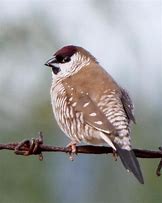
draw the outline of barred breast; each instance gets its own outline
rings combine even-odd
[[[77,135],[80,125],[80,122],[78,121],[82,120],[82,116],[80,115],[75,115],[74,112],[73,107],[69,105],[68,104],[68,100],[65,89],[61,82],[57,82],[52,85],[51,92],[51,98],[52,106],[55,118],[58,124],[61,129],[71,140],[79,142],[80,141]],[[76,121],[76,117],[78,117],[77,119]]]

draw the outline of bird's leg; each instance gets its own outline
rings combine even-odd
[[[69,158],[72,162],[74,159],[74,157],[77,153],[76,144],[78,143],[76,141],[72,141],[65,147],[70,148],[71,148],[71,152],[69,152],[70,155]]]
[[[113,151],[112,155],[114,160],[117,161],[117,155],[118,157],[117,151],[113,149]]]

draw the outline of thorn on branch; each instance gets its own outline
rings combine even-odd
[[[156,171],[156,175],[159,176],[161,175],[161,172],[160,172],[162,168],[162,157],[159,163]],[[159,149],[162,153],[162,147],[159,147]]]

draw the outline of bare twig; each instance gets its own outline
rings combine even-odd
[[[42,160],[43,158],[42,152],[62,152],[71,154],[71,148],[69,147],[60,147],[43,144],[43,137],[41,132],[40,131],[38,138],[29,140],[24,140],[20,142],[4,144],[0,144],[0,150],[13,150],[16,154],[21,155],[27,156],[32,155],[39,155],[39,159]],[[135,153],[136,157],[141,158],[147,158],[151,159],[160,158],[160,161],[156,171],[156,173],[159,177],[160,175],[160,171],[162,167],[162,149],[160,146],[158,151],[153,150],[137,149],[133,149],[134,153]],[[79,154],[79,153],[86,154],[113,154],[113,151],[111,147],[102,146],[82,145],[76,147],[76,153]]]

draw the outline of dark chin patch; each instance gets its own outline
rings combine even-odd
[[[53,66],[52,69],[53,73],[57,75],[61,70],[60,68],[56,67]]]

